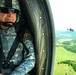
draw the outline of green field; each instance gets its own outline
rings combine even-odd
[[[75,68],[76,64],[76,53],[74,53],[65,49],[64,47],[56,47],[56,53],[55,58],[55,62],[54,75],[76,75],[76,66]]]

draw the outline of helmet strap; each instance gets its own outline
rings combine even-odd
[[[14,23],[8,22],[0,22],[0,25],[2,25],[6,27],[11,27],[15,24]]]

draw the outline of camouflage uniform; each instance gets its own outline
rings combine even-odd
[[[27,39],[27,41],[25,38],[24,43],[26,46],[29,52],[28,56],[27,54],[26,56],[26,51],[25,49],[24,56],[24,61],[23,59],[22,63],[20,63],[22,59],[22,53],[23,47],[22,43],[19,43],[17,48],[16,49],[16,53],[15,51],[14,55],[10,61],[10,62],[13,61],[14,62],[14,66],[15,65],[21,64],[15,68],[14,71],[13,71],[8,75],[28,75],[28,72],[32,70],[34,68],[35,64],[35,60],[34,47],[32,41]],[[3,47],[3,51],[6,58],[7,56],[9,51],[11,47],[13,42],[14,42],[14,38],[15,40],[17,33],[16,35],[15,28],[13,27],[8,28],[10,29],[4,30],[0,30],[1,39]],[[11,69],[4,70],[2,68],[3,73],[8,72],[9,74],[10,70]]]

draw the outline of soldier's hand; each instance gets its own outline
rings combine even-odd
[[[4,75],[2,74],[0,74],[0,75]]]

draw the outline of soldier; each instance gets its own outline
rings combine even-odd
[[[29,33],[28,32],[23,35],[20,36],[21,33],[23,32],[21,32],[22,28],[20,31],[21,25],[19,23],[21,23],[18,21],[20,21],[19,17],[21,13],[20,10],[20,8],[18,0],[0,0],[0,75],[29,75],[29,71],[30,71],[34,68],[35,64],[35,59],[34,46],[31,38],[31,34]],[[20,26],[15,26],[17,25],[19,24],[19,25]],[[17,27],[17,31],[16,29]]]

